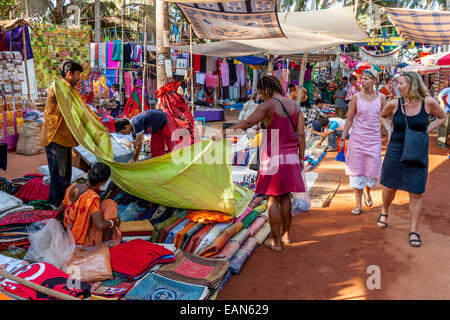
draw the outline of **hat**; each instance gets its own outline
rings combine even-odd
[[[395,79],[400,77],[400,74],[395,74],[393,78]]]

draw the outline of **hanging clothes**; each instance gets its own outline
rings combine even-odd
[[[24,49],[23,44],[23,36],[22,31],[23,27],[21,26],[14,29],[12,30],[10,34],[11,47],[11,51],[16,51],[23,52]],[[28,27],[29,26],[25,26],[26,49],[27,51],[27,59],[33,59],[33,53],[31,45],[29,32]]]
[[[0,51],[9,51],[9,36],[8,32],[0,32]]]
[[[193,57],[193,71],[196,72],[196,71],[200,72],[201,56],[196,54],[194,54]]]
[[[229,67],[229,81],[232,86],[237,80],[237,77],[235,65],[233,61],[233,59],[227,59],[227,60]]]
[[[200,72],[202,73],[206,73],[206,67],[207,57],[205,56],[201,56],[200,68]]]
[[[222,85],[225,87],[229,86],[230,82],[229,70],[229,66],[225,59],[224,58],[221,62],[220,68],[221,70],[221,75]]]
[[[120,40],[114,40],[113,43],[113,47],[112,60],[117,61],[121,61],[122,57],[122,41]]]
[[[245,86],[245,65],[243,64],[238,64],[236,65],[235,66],[236,74],[237,78],[236,85],[240,87]]]

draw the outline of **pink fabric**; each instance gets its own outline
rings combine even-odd
[[[265,219],[261,217],[259,217],[248,227],[249,233],[249,235],[252,236],[260,229],[265,222]]]
[[[221,63],[221,72],[222,86],[225,87],[229,86],[230,85],[229,80],[229,67],[228,63],[224,61],[222,62]]]
[[[243,220],[252,210],[253,207],[251,207],[249,206],[239,217],[235,219],[235,222],[239,222]]]
[[[108,49],[108,55],[107,60],[108,58],[107,64],[108,62],[108,68],[118,68],[120,64],[120,61],[116,61],[112,60],[113,52],[113,41],[111,41],[107,43]]]
[[[240,247],[240,243],[235,241],[229,241],[222,249],[219,253],[214,256],[210,257],[213,258],[227,258],[229,261],[233,256],[237,251],[238,251]]]
[[[133,90],[133,84],[131,72],[125,72],[124,75],[125,92],[125,96],[127,100],[131,95]]]
[[[293,126],[287,116],[283,117],[279,116],[274,110],[273,115],[273,119],[264,136],[263,146],[261,150],[261,161],[255,191],[255,193],[276,196],[293,192],[303,192],[305,191],[302,179],[302,171],[299,156],[298,143]],[[295,101],[289,99],[278,95],[277,97],[289,111],[288,105],[293,104],[296,106],[295,111],[290,117],[295,127],[297,127],[298,117],[298,106]],[[263,103],[269,105],[273,111],[275,104],[281,104],[273,98]]]
[[[375,178],[379,178],[381,175],[382,160],[381,159],[381,137],[380,126],[378,117],[381,111],[381,98],[380,94],[374,101],[364,101],[358,93],[357,98],[357,109],[353,123],[346,156],[346,175],[353,176],[365,176]]]
[[[209,74],[205,74],[205,83],[206,87],[211,88],[217,88],[218,86],[218,76],[216,75]]]
[[[246,86],[245,85],[245,65],[241,63],[242,64],[237,64],[235,65],[237,78],[238,79],[237,84],[238,82],[240,87]]]

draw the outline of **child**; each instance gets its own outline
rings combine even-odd
[[[116,104],[116,108],[111,111],[111,116],[115,118],[117,118],[119,115],[121,106],[120,99],[119,86],[118,84],[114,84],[112,87],[113,92],[113,98]]]

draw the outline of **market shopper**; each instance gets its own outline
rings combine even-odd
[[[392,99],[382,111],[379,116],[381,122],[388,132],[390,138],[383,164],[380,184],[384,186],[382,194],[383,203],[381,213],[376,223],[378,227],[385,228],[390,206],[395,197],[397,190],[403,190],[409,193],[410,200],[409,204],[410,222],[409,244],[414,247],[421,247],[421,240],[417,230],[420,215],[422,211],[422,196],[425,191],[428,169],[428,133],[443,124],[446,120],[445,112],[434,98],[430,97],[420,75],[416,72],[403,72],[398,81],[398,87],[401,99]],[[406,121],[410,131],[420,131],[425,133],[423,142],[413,146],[405,144],[406,129]],[[422,160],[415,163],[402,161],[405,152],[413,152],[414,158],[418,157]],[[429,125],[428,121],[430,113],[438,118]],[[393,115],[393,129],[388,118]],[[420,149],[420,145],[425,146]]]
[[[301,106],[306,107],[310,107],[308,97],[308,93],[306,88],[304,87],[302,87],[302,91],[300,101],[301,102]],[[294,85],[293,83],[292,83],[288,85],[288,89],[290,90],[290,94],[289,98],[292,100],[297,101],[297,99],[299,87]]]
[[[232,132],[239,129],[245,130],[262,121],[262,123],[267,130],[261,152],[261,161],[255,190],[255,194],[265,194],[268,198],[269,221],[273,235],[264,242],[271,250],[282,251],[281,243],[290,244],[289,232],[291,221],[291,205],[290,192],[304,192],[305,188],[302,178],[303,161],[305,149],[304,118],[300,108],[296,102],[284,97],[284,91],[278,79],[272,76],[264,76],[258,81],[257,88],[264,100],[248,118],[240,121],[229,129],[222,131],[213,138],[214,140],[224,136],[226,132]]]
[[[63,224],[65,228],[69,228],[77,245],[87,245],[85,246],[97,245],[104,241],[107,241],[111,239],[110,233],[112,228],[120,226],[120,218],[117,217],[118,211],[118,205],[111,199],[104,200],[102,204],[100,198],[96,191],[109,180],[111,170],[107,165],[102,163],[96,163],[90,170],[88,174],[88,180],[84,183],[80,184],[76,183],[70,186],[65,192],[64,200],[58,209],[58,214],[64,213]],[[114,240],[120,243],[120,235],[116,232]]]
[[[349,177],[350,185],[354,190],[356,205],[355,209],[351,210],[352,215],[359,215],[362,211],[362,198],[364,195],[364,202],[367,207],[371,207],[373,203],[370,192],[378,183],[381,173],[381,138],[380,125],[378,116],[386,104],[386,99],[384,95],[379,93],[374,89],[378,81],[378,72],[374,69],[368,69],[363,71],[362,78],[362,91],[353,95],[345,123],[339,147],[344,148],[347,134],[351,127],[352,131],[349,141],[345,163],[346,167],[346,173]]]
[[[317,147],[321,147],[322,144],[325,139],[328,138],[328,146],[326,151],[329,152],[337,151],[337,137],[341,138],[345,123],[344,119],[333,117],[334,118],[321,117],[319,121],[321,127],[323,131],[317,131],[310,127],[311,132],[321,137],[320,141],[317,143]],[[347,134],[347,139],[349,138],[349,134]]]
[[[342,80],[338,85],[338,89],[335,92],[334,96],[335,106],[335,110],[336,116],[342,119],[345,119],[345,115],[347,110],[347,104],[345,100],[347,94],[347,90],[345,88],[345,84]]]
[[[351,102],[353,96],[362,90],[361,85],[356,81],[358,81],[355,75],[351,75],[350,80],[350,85],[347,91],[346,97],[345,100],[348,104]]]
[[[167,114],[162,109],[153,109],[142,112],[130,119],[122,118],[115,121],[115,128],[116,132],[126,135],[131,134],[134,142],[134,151],[133,158],[128,162],[132,163],[138,161],[143,142],[144,133],[151,134],[151,140],[150,145],[152,158],[165,155],[167,146],[168,152],[171,152],[173,148],[172,135],[172,131],[169,126]]]
[[[384,94],[387,100],[388,101],[393,98],[395,97],[394,82],[394,81],[393,77],[388,77],[386,80],[386,84],[383,85],[380,90],[380,93]]]
[[[61,112],[53,89],[49,87],[44,113],[44,120],[42,129],[40,145],[45,148],[49,169],[50,179],[49,202],[56,207],[60,205],[64,197],[64,193],[71,181],[72,171],[72,148],[78,145],[78,143],[72,134]],[[84,68],[77,62],[71,60],[67,60],[62,63],[60,71],[63,80],[77,95],[78,93],[76,86],[80,79],[80,75]]]
[[[447,148],[449,147],[447,143],[448,133],[450,129],[450,98],[449,100],[450,92],[450,87],[447,87],[440,92],[438,96],[438,100],[442,108],[446,114],[446,119],[443,124],[439,127],[438,132],[438,147],[441,148]]]

